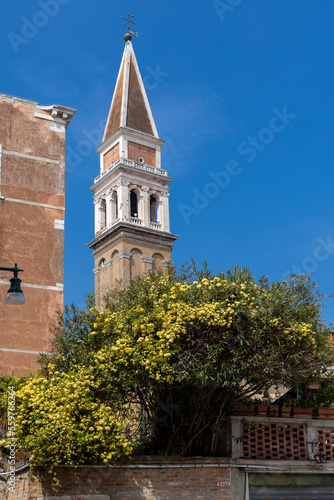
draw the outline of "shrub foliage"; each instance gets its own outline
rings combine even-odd
[[[329,329],[321,322],[322,298],[316,285],[306,276],[293,276],[284,282],[272,283],[266,278],[257,279],[246,269],[235,268],[213,277],[206,267],[198,272],[195,265],[191,271],[166,276],[152,275],[146,278],[137,277],[126,290],[117,290],[108,296],[104,312],[96,310],[91,298],[85,311],[67,306],[55,334],[53,355],[41,359],[42,369],[40,374],[29,378],[18,391],[17,437],[21,447],[33,449],[33,459],[36,464],[57,463],[90,463],[109,462],[116,458],[134,453],[175,454],[183,455],[214,454],[216,441],[224,419],[238,403],[258,393],[269,385],[291,386],[297,382],[306,383],[321,378],[334,361],[329,342]]]

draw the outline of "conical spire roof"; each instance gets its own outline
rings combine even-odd
[[[146,93],[131,41],[129,39],[126,43],[122,60],[108,117],[103,139],[104,142],[108,138],[121,127],[127,127],[159,138]]]

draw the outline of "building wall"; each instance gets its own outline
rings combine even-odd
[[[156,149],[143,145],[130,141],[128,141],[128,158],[137,162],[141,158],[143,159],[145,164],[150,165],[156,167]]]
[[[151,459],[151,465],[143,463],[136,467],[135,465],[106,467],[102,466],[54,467],[62,487],[57,491],[53,490],[50,483],[50,477],[45,471],[33,472],[32,477],[25,471],[18,473],[16,480],[17,486],[15,494],[10,492],[6,500],[45,500],[53,497],[69,500],[73,498],[77,500],[108,500],[112,499],[119,500],[190,500],[198,499],[205,500],[233,500],[230,491],[230,469],[225,467],[225,460],[215,461],[201,460],[196,463],[180,459],[174,463],[163,459]]]
[[[65,138],[66,120],[62,116],[56,117],[58,113],[56,109],[43,109],[36,103],[0,95],[0,266],[13,267],[16,261],[19,268],[25,271],[18,274],[22,281],[22,289],[27,303],[21,306],[8,306],[4,301],[12,274],[5,271],[0,271],[0,374],[13,374],[17,377],[37,370],[36,355],[40,352],[49,352],[51,345],[51,336],[50,329],[56,325],[57,312],[63,309],[63,281],[64,225],[65,201]]]
[[[273,461],[265,460],[239,461],[223,458],[205,459],[197,457],[192,458],[170,457],[136,457],[129,465],[93,466],[59,466],[53,467],[61,486],[57,490],[52,487],[50,474],[45,469],[39,468],[32,471],[25,469],[17,472],[15,476],[15,491],[10,491],[4,476],[0,476],[0,500],[168,500],[278,500],[287,499],[312,500],[333,498],[334,478],[332,463],[320,465],[309,461]]]
[[[101,244],[100,248],[94,252],[95,271],[95,289],[96,305],[99,309],[103,307],[103,299],[107,293],[116,287],[118,282],[122,286],[128,286],[133,278],[137,275],[147,275],[151,272],[163,271],[164,275],[168,273],[167,263],[171,262],[172,256],[172,244],[164,242],[162,237],[157,236],[154,240],[150,237],[140,239],[136,233],[122,231],[111,242],[108,238],[105,245]]]
[[[164,500],[222,499],[227,500],[279,500],[283,498],[303,500],[333,498],[334,484],[334,419],[319,413],[312,418],[306,412],[304,417],[231,416],[230,431],[224,437],[230,442],[225,448],[230,449],[229,458],[213,457],[180,457],[142,456],[134,457],[130,462],[106,466],[56,466],[54,470],[60,482],[60,488],[56,491],[52,489],[50,476],[44,468],[38,468],[30,474],[25,470],[16,472],[15,494],[6,489],[6,478],[0,475],[0,500],[48,500],[52,498],[62,500]],[[269,458],[263,458],[267,443],[270,448]],[[250,445],[254,451],[250,457],[247,451]],[[275,446],[280,450],[279,458],[274,450]],[[248,435],[244,432],[246,428],[250,428]],[[324,459],[319,463],[319,453]],[[291,447],[296,451],[291,456]],[[302,426],[304,432],[299,432]]]
[[[108,151],[103,157],[103,170],[105,170],[109,167],[110,167],[112,161],[116,161],[120,156],[119,145],[118,143]]]

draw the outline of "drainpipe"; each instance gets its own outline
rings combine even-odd
[[[245,475],[245,485],[244,496],[244,500],[249,500],[249,485],[248,476],[248,472],[246,472]]]
[[[1,195],[1,169],[2,153],[2,145],[0,142],[0,200],[4,200],[4,196]]]

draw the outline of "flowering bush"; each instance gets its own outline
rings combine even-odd
[[[50,371],[50,379],[37,376],[28,378],[22,386],[16,389],[16,404],[15,437],[17,446],[32,451],[31,461],[34,465],[57,464],[103,463],[109,462],[116,458],[129,455],[132,450],[132,441],[126,438],[125,421],[119,421],[114,414],[121,406],[114,403],[112,408],[94,396],[99,389],[100,383],[95,377],[92,369],[78,366],[76,370],[62,373]],[[0,442],[3,446],[12,438]]]
[[[307,276],[293,276],[290,280],[271,284],[265,277],[258,281],[245,269],[236,268],[213,278],[206,269],[194,274],[137,277],[127,290],[114,292],[108,297],[104,312],[96,310],[91,302],[85,311],[67,308],[55,336],[54,352],[51,357],[42,359],[42,374],[29,379],[19,392],[18,438],[22,446],[33,450],[33,460],[37,463],[77,463],[108,462],[117,457],[130,455],[131,451],[170,454],[214,454],[216,438],[224,418],[241,401],[259,392],[267,385],[290,385],[297,380],[305,383],[321,376],[333,362],[333,352],[329,347],[329,329],[321,324],[321,296]]]

